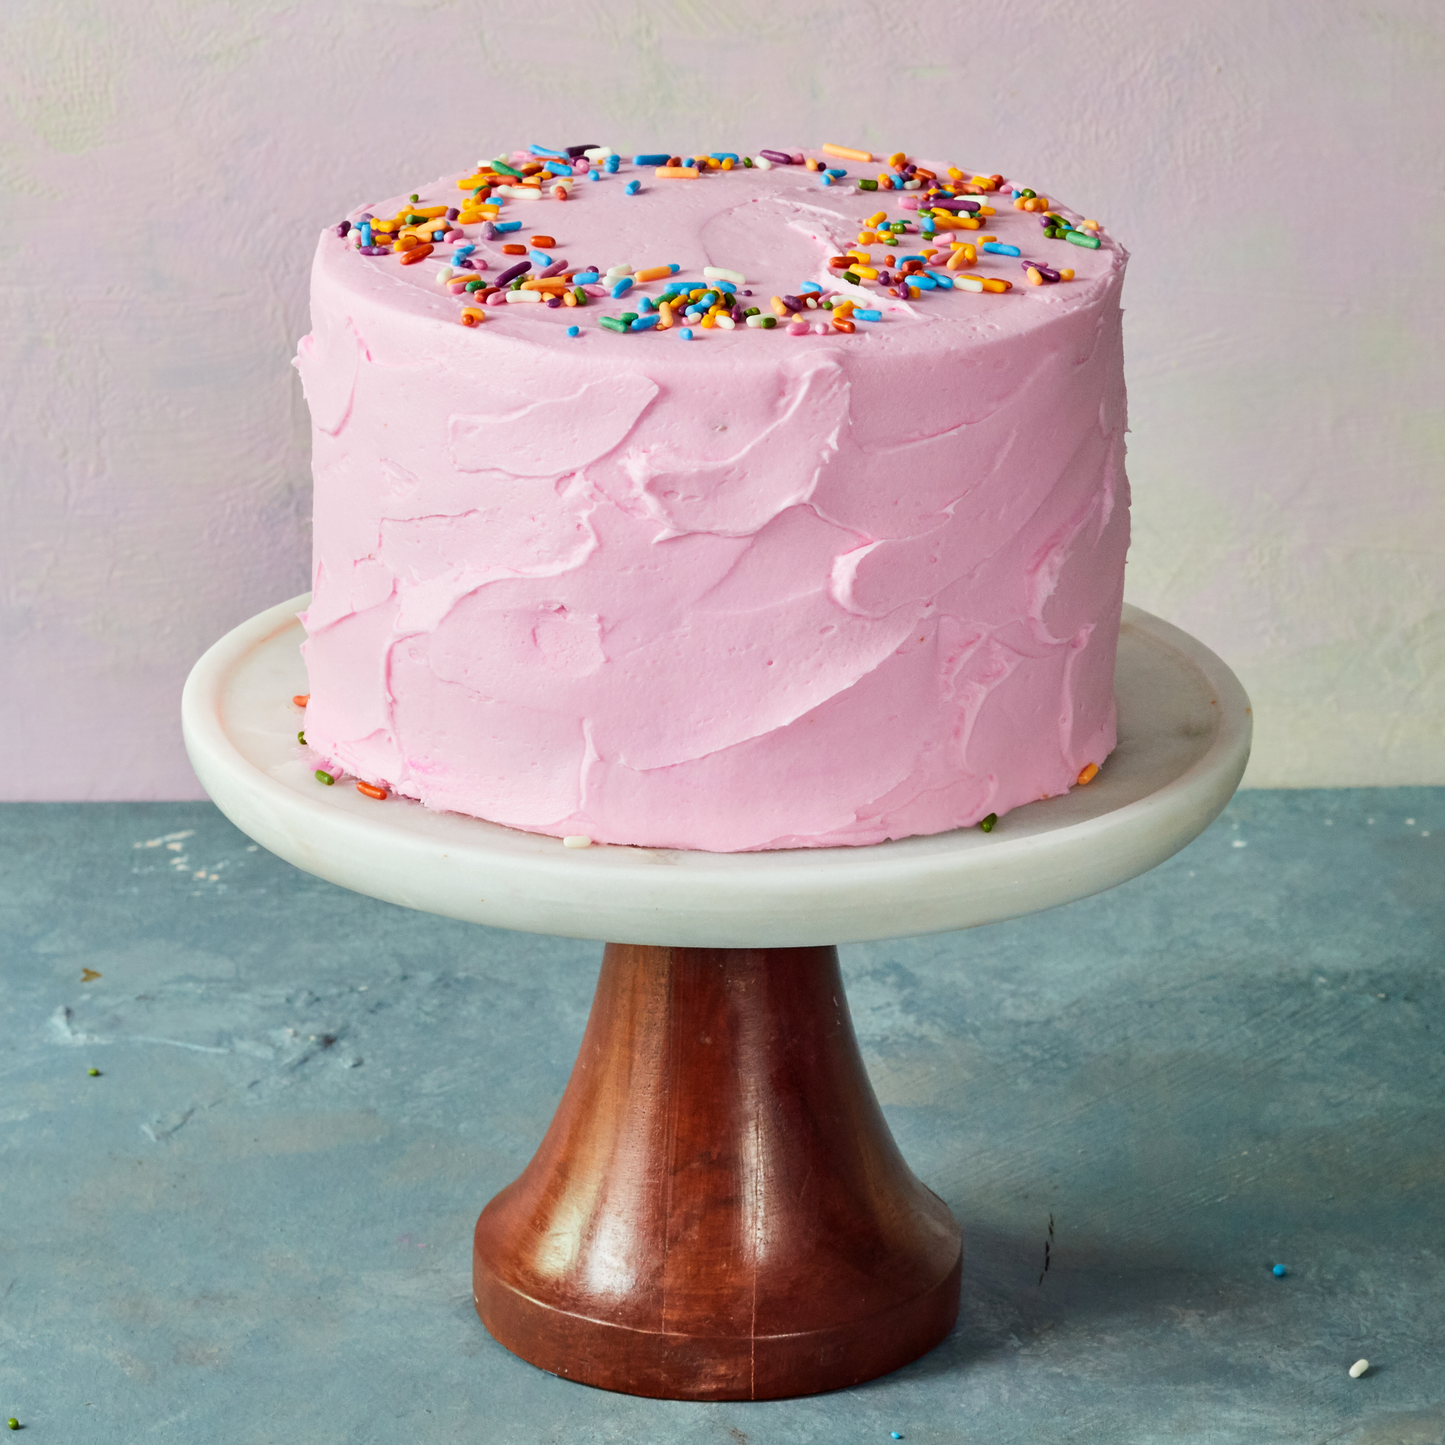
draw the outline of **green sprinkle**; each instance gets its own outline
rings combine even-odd
[[[762,329],[771,329],[776,327],[778,319],[774,316],[764,316],[761,320],[760,325]]]
[[[485,185],[474,188],[470,193],[473,198],[480,194],[482,190],[486,189]]]
[[[465,290],[470,293],[482,288],[485,283],[479,280],[468,281],[465,285]]]
[[[751,307],[746,309],[744,314],[748,316],[760,315],[761,311],[759,307]]]
[[[858,187],[863,190],[870,191],[875,191],[879,188],[877,180],[860,179],[858,182]]]
[[[1096,237],[1090,236],[1080,232],[1071,230],[1063,234],[1062,238],[1073,244],[1090,249],[1099,249],[1102,242]]]
[[[419,224],[425,221],[427,218],[415,213],[409,213],[404,219],[404,224],[411,225]]]
[[[1023,199],[1031,199],[1036,198],[1036,192],[1031,189],[1024,189],[1019,193],[1019,197]]]
[[[993,829],[997,822],[997,813],[991,813],[979,822],[979,826],[982,831],[989,834]]]
[[[605,316],[600,319],[600,323],[603,328],[616,332],[626,332],[629,328],[629,324],[617,318],[608,316]]]
[[[509,290],[518,291],[522,288],[522,278],[518,277],[508,287]]]
[[[87,1072],[89,1077],[99,1077],[101,1072],[98,1068],[90,1067]]]
[[[1043,233],[1046,238],[1053,239],[1060,238],[1061,233],[1057,227],[1048,227],[1044,229]]]
[[[522,179],[521,172],[513,168],[499,158],[492,163],[492,169],[518,179]]]
[[[418,193],[414,193],[409,196],[409,201],[413,204],[419,203],[420,198]]]
[[[842,279],[854,285],[860,284],[861,279],[853,270],[849,270],[842,273]]]
[[[19,1420],[14,1417],[10,1417],[7,1422],[8,1427],[12,1430],[18,1430],[21,1428]]]
[[[634,321],[639,319],[639,313],[629,311],[621,314],[620,320],[629,325]]]
[[[881,243],[891,247],[896,247],[898,243],[896,235],[891,234],[881,235],[878,238]]]
[[[744,156],[743,161],[744,168],[752,168],[754,163],[751,157]]]
[[[305,737],[304,730],[300,730],[297,734],[298,743],[305,747],[306,742]]]
[[[574,289],[574,294],[577,306],[585,306],[589,303],[590,299],[583,287],[579,286]]]
[[[325,785],[329,786],[334,784],[335,778],[326,771],[318,769],[314,775],[317,780]]]

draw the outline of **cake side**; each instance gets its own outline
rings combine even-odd
[[[308,743],[339,768],[425,803],[540,832],[615,842],[719,850],[859,844],[953,828],[1066,789],[1114,746],[1113,671],[1129,527],[1119,295],[1126,255],[1111,241],[1083,253],[1073,282],[902,301],[877,326],[796,336],[739,328],[689,346],[672,337],[565,331],[589,313],[507,305],[499,322],[460,327],[454,299],[391,260],[373,261],[328,231],[313,266],[313,329],[297,357],[315,423],[315,596],[307,615]],[[647,220],[617,185],[578,192],[566,206],[524,202],[579,260],[648,262],[663,245],[684,277],[716,265],[746,276],[760,295],[839,283],[828,261],[877,207],[877,199],[776,172],[696,181]],[[989,223],[1004,243],[1036,218],[1001,207]]]

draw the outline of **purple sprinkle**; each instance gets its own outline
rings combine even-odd
[[[752,289],[744,289],[740,294],[746,297],[749,297],[753,295]]]
[[[375,218],[371,213],[365,213],[359,217],[357,225],[375,220]]]
[[[351,228],[351,221],[344,221],[339,223],[335,229],[336,235],[343,238],[347,235]]]
[[[1059,271],[1042,263],[1024,258],[1020,263],[1022,270],[1027,271],[1031,268],[1037,270],[1046,281],[1051,283],[1058,282],[1062,279]]]
[[[501,272],[496,279],[496,284],[504,286],[531,270],[531,260],[523,260]]]
[[[930,202],[931,207],[937,209],[945,209],[953,212],[964,211],[975,214],[980,208],[980,203],[976,201],[956,198],[933,198]]]
[[[538,273],[539,277],[546,278],[557,275],[568,269],[568,261],[564,258],[556,261]]]
[[[469,258],[464,258],[457,262],[457,269],[475,270],[475,263]]]
[[[545,300],[545,305],[551,308],[561,307],[564,304],[559,296],[548,296]]]
[[[595,144],[586,144],[569,146],[565,148],[567,156],[571,159],[575,160],[584,156],[585,151],[599,149],[600,147]]]
[[[759,152],[762,157],[776,164],[788,165],[794,163],[792,154],[779,151],[766,149]]]
[[[783,302],[790,310],[797,311],[804,309],[804,304],[800,298],[794,295],[788,294],[780,298]]]
[[[482,238],[488,241],[495,241],[499,233],[496,230],[494,226],[490,221],[485,221],[482,226]]]
[[[459,216],[459,209],[455,207],[449,207],[445,213],[445,219],[450,222],[456,221]]]

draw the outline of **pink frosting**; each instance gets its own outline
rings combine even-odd
[[[665,182],[626,166],[619,175],[577,183],[570,200],[509,201],[503,215],[557,239],[549,254],[599,266],[677,263],[683,280],[712,265],[743,273],[756,305],[815,281],[886,313],[851,335],[752,329],[614,334],[598,326],[665,282],[582,308],[494,305],[475,329],[457,324],[463,302],[436,282],[450,246],[414,266],[358,254],[354,238],[322,234],[312,274],[312,328],[296,358],[314,421],[314,598],[306,614],[307,742],[336,767],[430,805],[548,834],[719,851],[866,843],[954,828],[1067,789],[1115,746],[1113,679],[1128,528],[1120,290],[1127,253],[1109,238],[1097,252],[1051,240],[1003,194],[986,231],[941,233],[970,242],[991,234],[1077,279],[1029,286],[1016,258],[981,254],[975,272],[1013,280],[1010,293],[933,292],[912,303],[838,281],[826,258],[854,246],[864,218],[881,208],[900,219],[899,196],[826,187],[799,166]],[[880,267],[929,245],[912,235],[870,248]],[[423,187],[419,204],[456,204],[456,176]],[[467,227],[492,277],[512,260]],[[403,197],[357,209],[390,217]]]

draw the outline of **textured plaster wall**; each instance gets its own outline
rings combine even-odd
[[[1136,518],[1130,596],[1195,632],[1235,665],[1258,705],[1254,784],[1445,782],[1445,318],[1438,238],[1445,233],[1445,9],[1436,0],[1368,5],[1157,0],[875,4],[560,3],[552,8],[454,3],[184,3],[180,0],[4,0],[0,15],[0,619],[0,728],[7,762],[0,797],[47,798],[195,797],[176,716],[187,666],[222,630],[306,585],[308,486],[305,411],[289,358],[306,322],[304,281],[316,231],[351,205],[527,140],[744,148],[827,139],[928,152],[1027,178],[1100,216],[1135,253],[1126,294]]]

